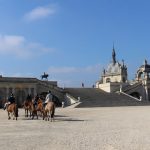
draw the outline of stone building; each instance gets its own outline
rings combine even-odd
[[[0,106],[2,106],[3,102],[3,101],[7,100],[10,95],[11,92],[13,92],[13,93],[16,98],[18,104],[20,108],[23,102],[26,98],[28,94],[31,94],[32,96],[33,97],[37,95],[48,91],[49,90],[51,90],[54,95],[61,101],[62,98],[63,100],[63,94],[61,94],[61,89],[57,87],[57,83],[56,81],[52,81],[40,80],[36,78],[32,78],[14,77],[4,77],[0,76]]]
[[[149,76],[150,72],[150,66],[147,62],[147,60],[145,60],[143,65],[141,65],[137,71],[135,80],[132,82],[127,86],[123,88],[123,91],[126,92],[126,93],[138,98],[142,98],[142,99],[150,101],[150,74]]]
[[[124,65],[124,61],[121,62],[123,63],[119,63],[116,59],[116,55],[114,47],[113,46],[112,55],[112,60],[110,64],[108,65],[107,69],[103,69],[103,71],[99,81],[96,83],[96,87],[108,92],[113,92],[120,89],[120,85],[126,85],[127,83],[127,68],[125,64]]]
[[[96,82],[96,87],[110,93],[113,92],[117,92],[119,91],[127,94],[137,98],[141,100],[149,100],[150,102],[150,66],[145,59],[143,66],[142,64],[137,71],[136,76],[136,77],[133,81],[129,81],[128,78],[127,68],[123,60],[121,64],[117,61],[116,60],[116,55],[115,50],[113,47],[112,54],[112,62],[108,65],[107,69],[104,69],[101,76],[99,81]]]

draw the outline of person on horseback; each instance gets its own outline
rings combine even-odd
[[[26,99],[27,101],[31,101],[32,99],[32,98],[31,94],[28,94]]]
[[[35,108],[37,106],[38,98],[39,100],[39,96],[38,93],[35,97],[33,105],[34,105]]]
[[[4,108],[5,111],[6,107],[10,105],[11,104],[15,103],[15,98],[12,92],[9,98],[8,97],[8,101],[9,102],[5,103]]]
[[[45,107],[47,103],[51,101],[52,103],[53,99],[53,96],[50,90],[49,90],[47,95],[46,96],[44,104],[44,108]]]
[[[15,98],[12,92],[11,95],[8,100],[9,102],[9,104],[11,104],[15,103]]]

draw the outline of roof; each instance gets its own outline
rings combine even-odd
[[[18,77],[0,77],[0,82],[22,82],[20,83],[24,82],[25,84],[25,82],[29,83],[33,82],[31,83],[35,82],[34,83],[38,81],[38,79],[36,78],[32,78]]]
[[[107,70],[106,69],[106,74],[117,74],[121,73],[121,64],[118,62],[114,63],[116,64],[111,63],[109,64]]]

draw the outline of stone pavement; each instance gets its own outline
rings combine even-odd
[[[44,121],[40,118],[39,120],[33,120],[24,118],[24,110],[20,109],[19,112],[19,116],[18,120],[7,120],[7,112],[3,110],[0,110],[0,150],[150,150],[150,106],[131,106],[129,107],[110,107],[88,108],[57,108],[56,113],[55,122]]]

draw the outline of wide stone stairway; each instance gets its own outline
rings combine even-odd
[[[150,102],[145,100],[140,101],[136,100],[135,99],[121,93],[108,93],[102,90],[94,88],[65,88],[64,91],[72,96],[77,99],[80,97],[80,101],[81,103],[75,107],[104,107],[121,106],[139,106],[150,105]]]

